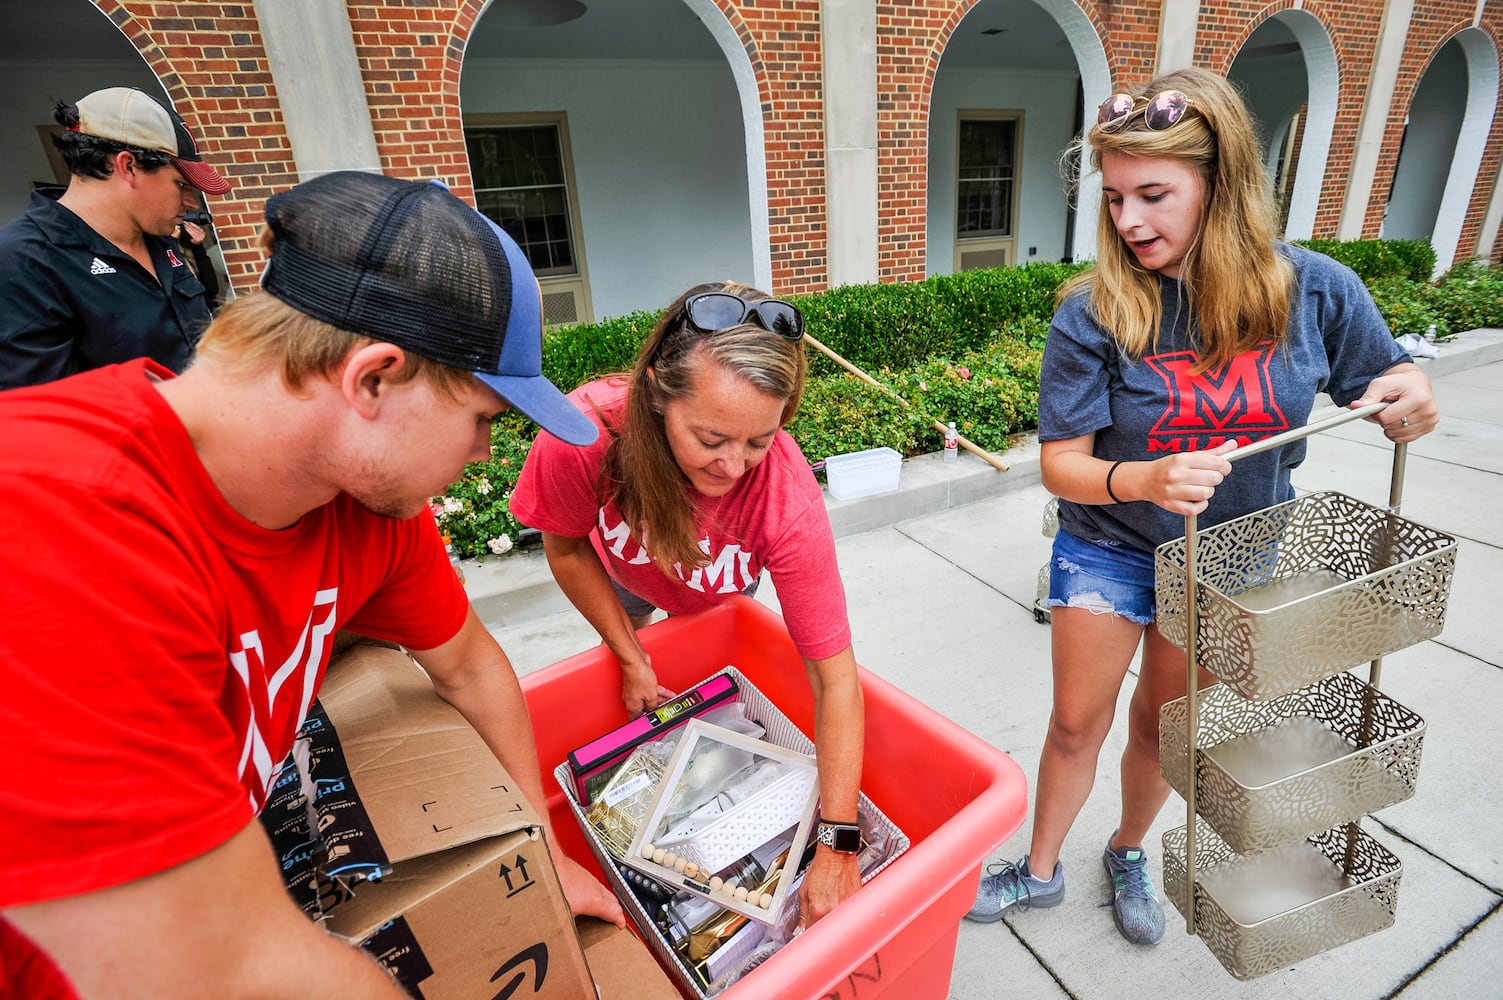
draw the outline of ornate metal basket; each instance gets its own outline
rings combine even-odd
[[[1238,856],[1203,823],[1197,829],[1195,914],[1196,930],[1212,953],[1236,979],[1253,979],[1393,925],[1402,866],[1398,858],[1353,823],[1253,857]],[[1187,912],[1186,827],[1180,827],[1163,834],[1165,894],[1184,916]]]
[[[1321,491],[1199,531],[1195,556],[1199,619],[1199,663],[1245,699],[1273,699],[1329,675],[1436,636],[1443,628],[1456,550],[1456,538],[1338,492]],[[1184,649],[1187,642],[1185,539],[1160,545],[1155,554],[1158,627],[1163,635]]]
[[[1350,821],[1413,796],[1417,779],[1426,724],[1418,715],[1347,673],[1338,674],[1269,702],[1248,702],[1221,685],[1200,692],[1196,801],[1199,814],[1237,854],[1255,854]],[[1188,701],[1182,697],[1163,706],[1160,721],[1160,764],[1163,777],[1183,796],[1187,794]]]

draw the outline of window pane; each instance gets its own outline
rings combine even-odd
[[[957,235],[971,237],[1012,235],[1012,205],[1015,180],[1014,174],[1016,121],[968,119],[959,122],[956,225]]]
[[[466,129],[466,138],[479,211],[492,219],[517,241],[540,276],[575,272],[566,175],[557,125],[544,125]]]

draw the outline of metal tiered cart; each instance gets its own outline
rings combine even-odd
[[[1200,666],[1223,682],[1163,706],[1160,723],[1161,770],[1186,802],[1187,823],[1163,837],[1165,893],[1232,976],[1251,980],[1393,924],[1402,864],[1357,823],[1362,816],[1411,797],[1417,776],[1425,727],[1422,718],[1378,691],[1382,656],[1440,634],[1457,550],[1455,538],[1399,516],[1406,448],[1396,443],[1388,507],[1373,507],[1336,492],[1313,493],[1199,532],[1194,514],[1187,517],[1185,538],[1161,545],[1155,555],[1159,629],[1188,653],[1187,691],[1195,691]],[[1381,411],[1380,402],[1257,442],[1227,455],[1234,461]],[[1367,684],[1346,671],[1370,660]]]

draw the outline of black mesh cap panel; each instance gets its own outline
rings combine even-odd
[[[276,238],[263,283],[264,289],[297,310],[347,331],[385,340],[438,362],[470,371],[496,374],[512,301],[511,275],[506,256],[490,225],[468,205],[437,185],[357,172],[342,172],[314,178],[268,200],[265,217]]]

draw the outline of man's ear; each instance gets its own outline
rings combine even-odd
[[[340,381],[341,392],[354,410],[367,419],[374,418],[389,395],[392,384],[389,378],[402,371],[406,363],[405,350],[395,345],[384,342],[374,342],[352,350],[343,363]]]
[[[116,151],[110,159],[112,172],[131,186],[135,186],[138,163],[134,154],[127,150]]]

